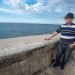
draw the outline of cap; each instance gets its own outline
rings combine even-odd
[[[69,13],[63,18],[74,18],[74,14],[73,13]]]

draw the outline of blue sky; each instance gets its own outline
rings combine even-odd
[[[61,23],[65,22],[63,20],[64,15],[69,12],[71,12],[75,13],[75,0],[0,0],[0,22],[17,22],[32,23],[50,23],[48,24],[53,23],[53,24],[57,23]]]

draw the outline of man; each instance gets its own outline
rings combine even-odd
[[[60,39],[58,48],[56,56],[55,63],[54,62],[53,67],[58,67],[59,65],[61,69],[64,69],[64,67],[68,60],[72,52],[75,47],[75,25],[73,23],[74,18],[74,14],[72,13],[68,13],[64,18],[65,22],[66,23],[62,25],[48,38],[44,40],[51,40],[51,38],[52,38],[59,33],[60,33]]]

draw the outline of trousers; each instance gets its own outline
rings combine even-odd
[[[69,59],[70,56],[73,50],[73,48],[69,48],[69,44],[62,44],[60,41],[57,49],[56,58],[56,62],[57,64],[61,64],[63,66],[66,64]]]

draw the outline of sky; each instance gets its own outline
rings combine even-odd
[[[50,24],[63,23],[64,21],[63,19],[65,15],[69,12],[75,13],[75,0],[0,0],[0,22],[12,22],[16,23],[14,22],[19,23],[46,23]]]

